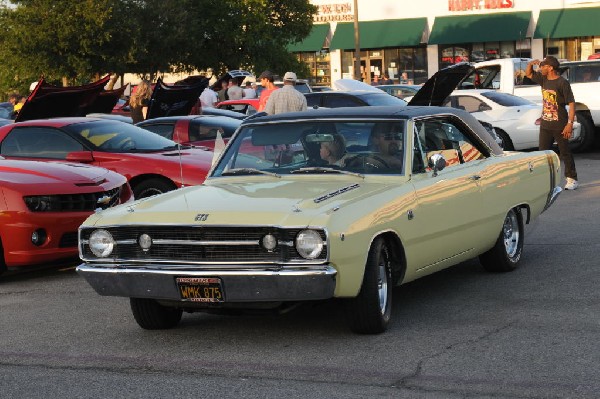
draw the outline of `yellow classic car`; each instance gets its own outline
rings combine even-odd
[[[346,298],[350,329],[360,333],[382,333],[390,321],[393,288],[477,256],[486,270],[498,272],[514,271],[522,256],[525,224],[548,208],[560,192],[560,162],[554,151],[504,152],[481,124],[468,113],[457,109],[426,106],[420,107],[369,107],[326,109],[251,118],[244,121],[218,159],[203,185],[184,188],[103,211],[88,218],[79,231],[80,266],[76,269],[100,295],[129,297],[135,321],[144,329],[172,328],[178,324],[184,312],[258,308],[282,308],[305,301]]]

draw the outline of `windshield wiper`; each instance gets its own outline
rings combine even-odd
[[[305,167],[295,170],[291,171],[292,174],[297,173],[310,173],[314,172],[327,173],[334,173],[345,174],[359,177],[364,179],[365,175],[359,173],[348,171],[327,167]]]
[[[246,174],[263,174],[279,178],[281,178],[281,175],[271,172],[258,169],[254,168],[233,168],[235,169],[230,169],[225,171],[220,174],[223,176],[229,175]]]

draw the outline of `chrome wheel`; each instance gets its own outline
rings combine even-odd
[[[503,239],[506,253],[509,258],[513,258],[519,250],[520,234],[520,226],[518,218],[515,212],[511,210],[507,215],[504,222],[503,229]]]
[[[379,306],[381,314],[384,315],[387,309],[388,293],[388,281],[387,264],[386,266],[387,260],[385,257],[381,261],[377,269],[378,269],[377,284],[378,288]]]

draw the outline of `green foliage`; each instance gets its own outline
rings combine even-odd
[[[27,91],[31,82],[37,81],[41,75],[54,84],[83,84],[109,73],[122,74],[129,71],[153,79],[161,72],[187,72],[212,68],[220,74],[228,69],[248,69],[257,73],[269,69],[281,74],[288,70],[295,70],[299,76],[308,76],[307,67],[286,51],[286,44],[301,40],[309,34],[312,27],[312,16],[317,10],[306,0],[80,0],[17,0],[10,6],[0,5],[0,56],[3,61],[0,67],[0,92]]]

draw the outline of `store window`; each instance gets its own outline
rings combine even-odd
[[[297,53],[298,60],[306,63],[311,71],[311,75],[309,78],[310,85],[321,85],[328,86],[331,84],[330,55],[329,51],[325,50],[323,50],[316,52],[311,52]]]
[[[418,47],[414,48],[399,48],[361,51],[361,70],[363,79],[366,83],[370,83],[376,75],[380,78],[385,74],[395,83],[418,84],[424,83],[428,79],[427,66],[427,53],[425,47]],[[343,77],[353,78],[354,51],[345,51],[342,55],[342,63]]]
[[[444,45],[440,47],[440,69],[462,62],[470,62],[471,46],[469,45]]]
[[[600,37],[577,37],[579,38],[557,39],[550,39],[544,40],[544,55],[552,55],[561,60],[567,60],[572,61],[581,60],[585,60],[596,51],[595,48],[595,43],[600,44]]]
[[[529,40],[515,42],[511,41],[499,42],[491,42],[467,44],[455,45],[440,45],[439,49],[440,59],[440,69],[462,62],[478,62],[502,58],[526,57],[530,57],[531,53],[531,45]]]

